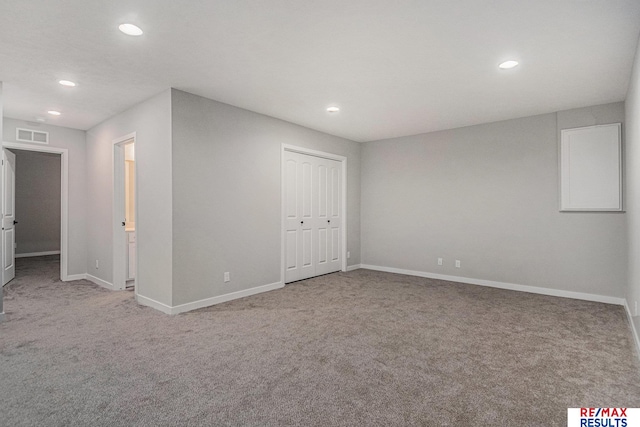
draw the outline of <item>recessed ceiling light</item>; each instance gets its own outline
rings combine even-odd
[[[139,36],[143,34],[143,32],[140,28],[133,24],[128,23],[124,23],[119,25],[119,30],[124,33],[128,35],[135,36]]]
[[[335,106],[331,106],[333,107],[328,107],[326,111],[330,113],[336,113],[340,111],[340,108]]]
[[[60,79],[59,84],[64,86],[67,87],[75,87],[76,85],[77,84],[73,82],[68,80],[61,80]]]
[[[36,122],[43,123],[47,120],[43,117],[37,116],[35,118]]]
[[[519,64],[518,61],[512,60],[508,60],[499,64],[499,68],[504,69],[510,69],[515,67]]]
[[[49,109],[48,114],[55,116],[59,116],[62,114],[58,111],[52,110],[50,110]]]

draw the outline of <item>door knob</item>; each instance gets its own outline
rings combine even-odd
[[[304,224],[304,221],[299,222],[302,224]]]
[[[123,226],[125,226],[125,222],[123,220],[122,225]]]
[[[19,221],[15,221],[14,219],[13,223],[14,225],[19,223],[17,222]]]

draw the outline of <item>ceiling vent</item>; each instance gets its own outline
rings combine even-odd
[[[23,142],[28,142],[44,144],[49,144],[49,136],[48,132],[39,131],[19,128],[16,128],[16,140]]]

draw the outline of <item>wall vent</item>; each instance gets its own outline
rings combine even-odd
[[[27,129],[17,128],[16,131],[16,140],[23,142],[28,142],[44,144],[49,144],[49,136],[48,132],[32,130]]]

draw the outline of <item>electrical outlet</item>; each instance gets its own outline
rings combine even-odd
[[[348,260],[350,257],[350,253],[351,252],[347,251],[347,256]]]
[[[224,275],[224,282],[229,282],[230,280],[230,274],[229,272],[225,272]]]
[[[437,260],[437,264],[440,266],[444,265],[443,264],[443,258],[438,258]]]
[[[99,260],[96,259],[95,262],[95,268],[98,269],[99,269]]]
[[[461,261],[459,260],[455,260],[455,266],[456,268],[460,268],[461,266]]]

